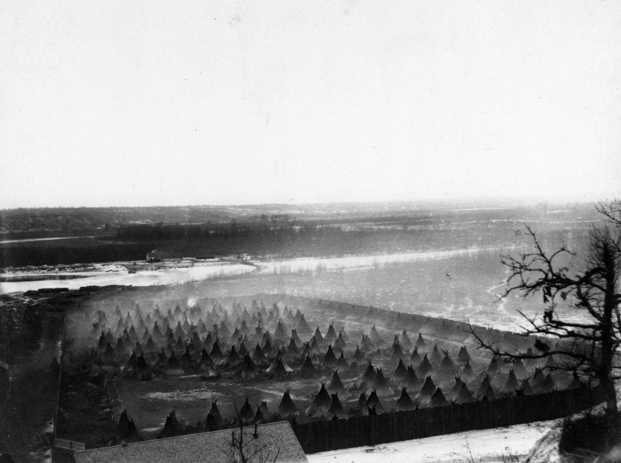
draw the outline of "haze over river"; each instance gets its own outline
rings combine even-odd
[[[444,317],[499,328],[517,330],[524,321],[515,309],[537,315],[541,310],[539,300],[526,300],[516,297],[501,299],[506,273],[500,262],[500,254],[518,252],[520,248],[509,244],[501,246],[442,249],[386,254],[370,254],[336,257],[318,257],[279,259],[258,258],[254,259],[179,259],[154,264],[125,262],[25,269],[0,273],[0,294],[59,287],[76,289],[85,286],[128,285],[143,287],[157,285],[176,285],[197,281],[202,292],[214,297],[230,294],[281,293],[338,300],[363,305],[371,305],[398,311]]]

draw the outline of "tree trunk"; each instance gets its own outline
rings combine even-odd
[[[600,383],[606,398],[606,407],[609,414],[617,414],[617,404],[615,387],[613,379],[611,378],[612,360],[613,348],[612,344],[610,323],[605,314],[604,318],[605,320],[602,332],[602,346],[600,370],[598,375]]]
[[[601,324],[602,328],[602,343],[601,362],[599,376],[601,386],[605,394],[606,400],[606,409],[608,414],[612,416],[617,414],[617,403],[615,385],[612,376],[612,365],[615,347],[613,343],[613,316],[616,306],[616,284],[617,276],[615,259],[609,249],[604,248],[603,262],[606,268],[606,281],[603,316]]]

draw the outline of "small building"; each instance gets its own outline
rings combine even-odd
[[[151,263],[155,263],[160,262],[163,260],[163,256],[161,252],[156,249],[154,249],[147,253],[145,258],[146,262]]]
[[[215,431],[183,435],[78,451],[74,453],[74,463],[205,463],[220,462],[224,463],[242,461],[239,457],[239,444],[234,446],[234,442],[239,442],[239,428],[229,428]],[[289,422],[279,421],[255,426],[250,425],[243,428],[243,446],[246,456],[255,455],[249,462],[308,463],[307,458]]]

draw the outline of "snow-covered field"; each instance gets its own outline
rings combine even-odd
[[[450,462],[479,463],[505,463],[516,462],[528,453],[535,443],[549,431],[557,421],[552,420],[491,429],[472,431],[378,445],[373,447],[362,447],[310,454],[308,458],[310,463],[372,463],[376,462],[397,463],[446,463]]]

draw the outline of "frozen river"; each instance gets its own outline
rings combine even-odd
[[[191,282],[205,282],[200,287],[201,294],[213,297],[267,293],[280,293],[326,299],[436,317],[440,317],[502,329],[519,330],[524,321],[517,311],[518,309],[530,315],[538,315],[541,311],[540,298],[527,300],[517,297],[501,300],[506,272],[500,262],[500,254],[515,251],[511,246],[498,247],[475,247],[333,257],[310,257],[270,259],[263,257],[250,260],[226,259],[181,259],[152,264],[141,262],[124,262],[25,269],[0,274],[0,294],[59,287],[78,289],[84,286],[122,285],[140,287],[167,285],[179,285]]]
[[[85,286],[126,285],[137,286],[172,285],[196,281],[216,279],[252,273],[268,275],[373,269],[393,264],[449,259],[459,256],[475,255],[482,252],[491,252],[498,248],[490,247],[472,247],[447,250],[433,250],[375,255],[361,255],[337,257],[318,257],[279,259],[260,259],[249,261],[218,259],[168,261],[161,264],[149,265],[124,262],[67,267],[60,269],[33,269],[7,272],[0,275],[0,293],[8,293],[59,287],[75,289]]]

